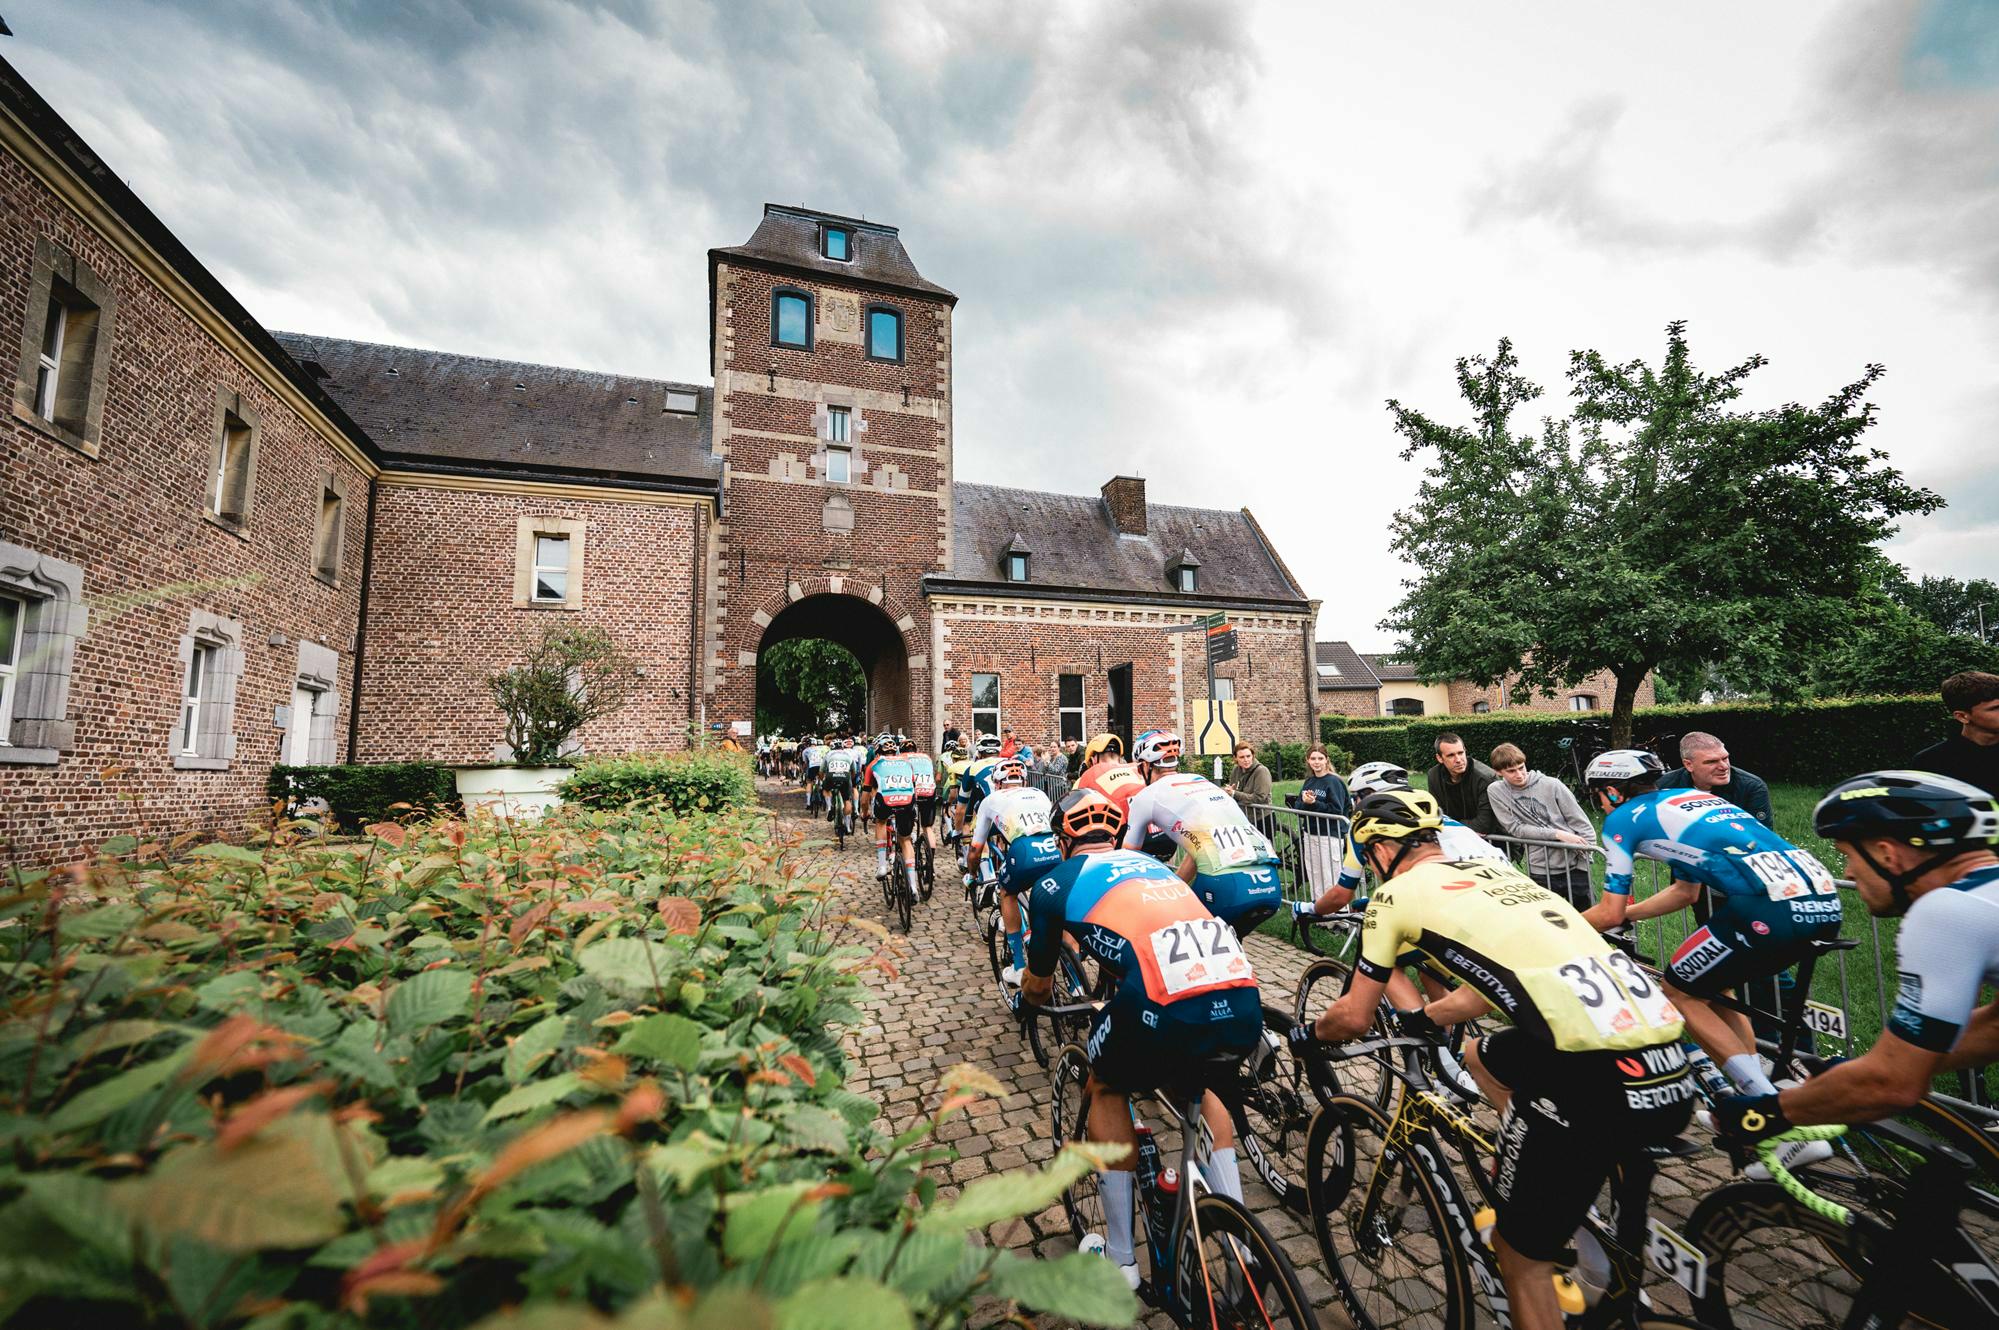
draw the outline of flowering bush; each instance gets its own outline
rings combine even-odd
[[[290,1327],[555,1323],[806,1327],[963,1325],[975,1301],[997,1319],[1015,1302],[1096,1323],[1126,1323],[1137,1309],[1114,1270],[1090,1257],[1039,1262],[968,1242],[971,1230],[1048,1205],[1091,1161],[1072,1149],[1045,1171],[984,1178],[941,1205],[926,1167],[949,1154],[926,1143],[938,1120],[999,1088],[970,1067],[946,1075],[936,1113],[890,1138],[869,1099],[846,1090],[838,1030],[854,1022],[860,972],[886,964],[873,923],[840,917],[754,812],[691,817],[567,808],[530,827],[488,821],[374,825],[360,844],[330,845],[285,822],[253,846],[119,846],[90,869],[32,878],[0,904],[0,960],[8,1007],[0,1032],[0,1318],[26,1323]]]

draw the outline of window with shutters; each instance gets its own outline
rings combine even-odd
[[[63,749],[72,747],[74,726],[66,714],[74,650],[89,618],[82,598],[82,568],[0,540],[0,765],[53,765]]]

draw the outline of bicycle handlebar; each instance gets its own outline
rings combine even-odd
[[[1754,1149],[1774,1181],[1790,1196],[1809,1211],[1838,1225],[1845,1226],[1852,1222],[1849,1208],[1816,1194],[1786,1168],[1779,1157],[1783,1145],[1794,1142],[1831,1140],[1842,1135],[1848,1130],[1844,1124],[1831,1124],[1795,1128],[1757,1143]]]

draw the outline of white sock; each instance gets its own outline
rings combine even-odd
[[[1241,1203],[1244,1198],[1235,1148],[1213,1149],[1203,1169],[1211,1188],[1219,1194]]]
[[[1763,1095],[1776,1093],[1775,1087],[1769,1079],[1758,1056],[1752,1052],[1729,1057],[1722,1066],[1726,1073],[1746,1094]]]
[[[889,864],[888,853],[885,846],[877,846],[877,853],[878,875],[887,875]]]
[[[1107,1170],[1098,1174],[1106,1224],[1105,1242],[1107,1254],[1115,1265],[1134,1266],[1136,1258],[1133,1246],[1134,1190],[1135,1173],[1128,1170]]]

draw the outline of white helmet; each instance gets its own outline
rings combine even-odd
[[[1352,771],[1347,780],[1348,787],[1355,800],[1367,794],[1386,788],[1404,787],[1409,784],[1408,772],[1403,766],[1387,761],[1376,761],[1362,764]]]
[[[1171,730],[1156,729],[1140,734],[1134,746],[1134,756],[1136,761],[1158,768],[1172,769],[1178,767],[1182,748],[1181,736]]]
[[[1666,772],[1662,760],[1652,752],[1633,749],[1614,749],[1599,754],[1590,760],[1584,774],[1585,785],[1592,791],[1605,788],[1615,789],[1628,794],[1627,783],[1655,784]]]
[[[1000,759],[993,771],[993,783],[995,787],[1023,785],[1026,779],[1025,764],[1016,756],[1009,756]]]

